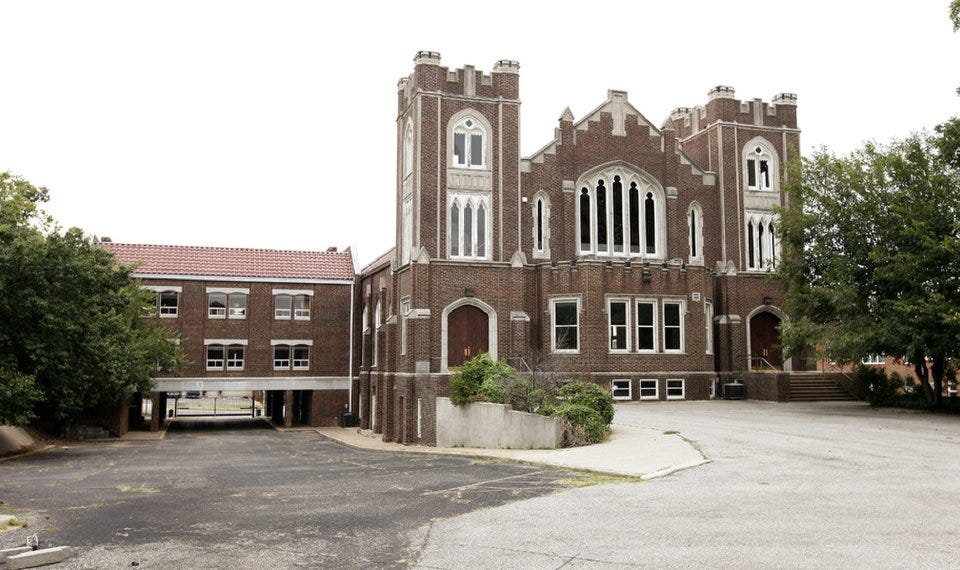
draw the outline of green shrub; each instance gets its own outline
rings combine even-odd
[[[855,388],[859,397],[866,399],[873,406],[879,406],[890,405],[898,399],[899,391],[903,386],[903,380],[898,374],[889,379],[883,369],[878,367],[861,365],[857,367],[853,377]]]
[[[606,426],[613,421],[614,412],[612,394],[598,385],[593,383],[580,381],[573,381],[562,386],[557,390],[556,395],[561,402],[586,406],[597,413]]]
[[[560,417],[567,423],[565,437],[567,446],[583,445],[602,442],[609,433],[609,425],[596,410],[586,405],[566,402],[550,408],[551,416]]]
[[[490,401],[496,403],[502,403],[502,384],[506,379],[514,377],[516,373],[514,369],[504,362],[495,361],[485,352],[464,363],[451,377],[450,382],[452,394],[451,400],[454,405],[461,405],[478,401]]]

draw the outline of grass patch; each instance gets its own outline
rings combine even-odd
[[[679,431],[669,430],[663,432],[663,435],[679,435]]]
[[[27,522],[16,519],[10,519],[12,520],[8,521],[8,526],[13,527],[20,527],[27,526]]]
[[[573,472],[576,476],[558,480],[557,483],[566,487],[579,488],[606,484],[629,483],[639,483],[643,482],[640,478],[624,476],[617,476],[584,471]]]

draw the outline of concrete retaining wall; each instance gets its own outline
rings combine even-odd
[[[513,411],[508,406],[489,403],[475,403],[462,406],[454,406],[449,398],[440,397],[436,399],[437,447],[453,447],[457,446],[508,449],[552,449],[562,446],[563,427],[562,422],[557,418],[543,416],[536,414]]]

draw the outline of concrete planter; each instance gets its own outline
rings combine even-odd
[[[514,411],[505,405],[480,402],[461,406],[454,406],[449,398],[439,397],[436,402],[437,440],[437,447],[469,447],[511,449],[552,449],[562,447],[563,425],[560,419],[536,414]]]

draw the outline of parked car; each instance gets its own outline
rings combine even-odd
[[[201,391],[187,391],[186,394],[186,398],[195,399],[197,399],[201,398]]]

